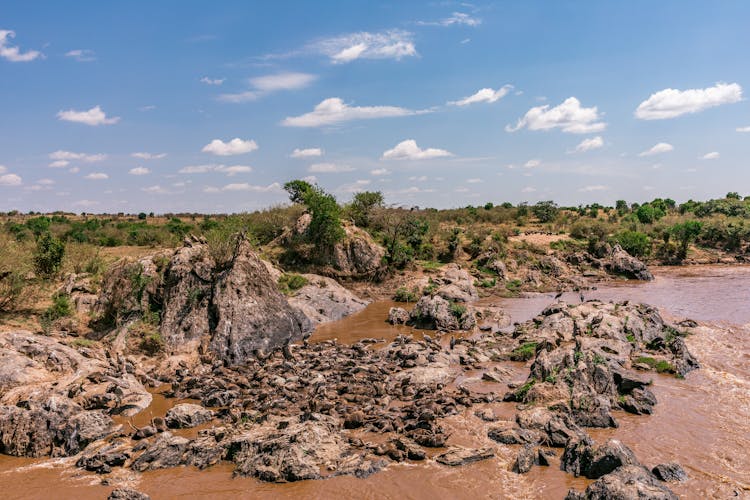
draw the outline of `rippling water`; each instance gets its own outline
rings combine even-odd
[[[655,375],[653,390],[659,401],[652,416],[639,416],[617,413],[620,429],[590,430],[596,440],[616,437],[631,447],[642,462],[649,466],[668,461],[679,461],[691,476],[688,482],[671,486],[682,498],[734,498],[747,496],[750,485],[750,303],[750,266],[699,266],[656,269],[656,281],[643,284],[624,282],[585,293],[585,298],[642,301],[659,307],[666,316],[677,320],[688,317],[702,323],[696,334],[686,338],[690,348],[702,365],[683,380],[668,376]],[[183,467],[146,473],[140,476],[119,470],[120,478],[155,498],[316,498],[399,499],[484,498],[563,498],[570,487],[585,488],[587,480],[565,474],[556,467],[536,467],[524,477],[508,472],[517,450],[495,445],[497,458],[455,469],[432,464],[400,464],[363,480],[350,477],[285,484],[265,484],[249,478],[233,478],[228,464],[201,471]],[[37,460],[0,457],[0,490],[3,498],[105,498],[112,487],[100,485],[100,477],[71,468],[71,460]],[[361,313],[319,329],[312,339],[337,339],[344,343],[367,337],[390,339],[411,329],[387,325],[384,321],[391,303],[375,303]],[[461,416],[448,419],[452,444],[471,446],[493,445],[486,437],[486,425],[474,416],[474,407]],[[539,313],[552,299],[550,294],[521,299],[494,299],[509,311],[514,321],[523,321]],[[515,408],[506,402],[484,405],[501,418],[511,419]],[[157,397],[150,411],[162,415],[173,402]],[[578,294],[569,293],[562,298],[572,302],[580,301]],[[524,378],[522,366],[516,366],[520,378]]]

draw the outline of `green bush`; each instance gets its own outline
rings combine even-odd
[[[53,276],[60,269],[65,253],[65,246],[63,242],[53,236],[48,232],[41,235],[37,241],[36,251],[34,255],[34,264],[35,270],[39,275],[47,277]]]
[[[282,292],[283,293],[288,295],[300,289],[308,284],[308,280],[303,276],[298,274],[284,273],[279,279],[279,287]]]
[[[631,255],[638,257],[647,257],[651,251],[651,243],[650,239],[646,234],[636,231],[625,230],[617,233],[613,238],[613,242],[617,243],[626,251]]]
[[[411,302],[416,302],[418,297],[416,291],[410,291],[405,287],[401,287],[396,290],[394,295],[393,300],[397,302],[404,302],[408,303]]]
[[[464,305],[459,303],[451,303],[450,307],[450,311],[453,316],[459,319],[463,317],[466,313],[468,308]]]
[[[537,344],[536,342],[527,342],[515,349],[510,353],[510,359],[514,361],[526,361],[530,359],[535,355]]]

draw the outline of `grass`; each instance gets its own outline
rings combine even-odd
[[[451,303],[450,308],[451,314],[455,317],[459,319],[463,317],[466,314],[467,310],[466,306],[463,305],[458,303]]]
[[[89,348],[95,345],[95,341],[88,339],[80,338],[76,338],[78,339],[73,340],[70,345],[73,347]]]
[[[404,302],[408,303],[417,301],[417,295],[415,291],[411,291],[404,287],[399,287],[396,291],[394,295],[393,300],[397,302]]]
[[[530,359],[535,355],[537,344],[536,342],[527,342],[515,349],[510,353],[510,359],[514,361],[526,361]]]
[[[290,295],[303,287],[308,284],[308,280],[304,276],[297,274],[290,273],[286,273],[281,275],[279,279],[278,284],[280,291],[286,295]]]
[[[536,380],[532,378],[532,379],[527,382],[516,390],[514,394],[516,401],[523,401],[526,397],[531,388],[536,384]]]
[[[652,357],[647,357],[643,356],[636,359],[635,362],[637,364],[644,364],[649,366],[653,369],[659,373],[676,373],[674,366],[666,360],[658,360]]]

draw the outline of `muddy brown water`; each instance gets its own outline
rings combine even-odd
[[[619,429],[589,430],[595,439],[617,438],[632,448],[646,466],[676,460],[689,472],[689,481],[670,486],[682,498],[750,498],[750,338],[750,266],[697,266],[688,268],[656,268],[656,281],[645,283],[619,282],[584,293],[584,298],[640,301],[658,306],[668,318],[678,320],[687,317],[700,321],[702,327],[686,341],[702,366],[682,380],[669,376],[655,375],[653,390],[659,401],[652,416],[636,416],[618,412]],[[516,407],[508,403],[492,403],[468,409],[463,415],[449,418],[446,423],[453,433],[449,443],[473,447],[494,446],[496,458],[454,469],[431,463],[396,464],[366,479],[348,477],[284,484],[268,484],[249,478],[232,478],[232,464],[224,464],[202,471],[187,466],[136,475],[127,470],[117,471],[116,480],[150,494],[154,499],[211,498],[323,498],[390,499],[563,498],[570,487],[584,489],[589,481],[562,473],[556,465],[535,468],[523,477],[508,471],[517,450],[487,441],[485,424],[473,414],[477,409],[489,409],[500,419],[512,420]],[[75,459],[23,459],[0,456],[0,497],[5,498],[52,498],[103,499],[114,487],[101,484],[101,477],[74,469]],[[400,333],[422,334],[407,327],[393,327],[383,321],[393,303],[378,301],[357,315],[320,327],[311,340],[337,339],[344,344],[368,337],[390,340]],[[520,299],[491,299],[509,311],[514,321],[523,321],[537,314],[552,301],[552,293]],[[164,413],[177,402],[156,394],[151,407],[132,421],[136,426]],[[522,381],[528,369],[519,363],[509,365],[514,377]],[[476,381],[472,389],[484,389],[476,373],[466,373],[463,379]],[[571,302],[580,302],[578,294],[568,293],[562,297]],[[502,393],[496,386],[490,389]]]

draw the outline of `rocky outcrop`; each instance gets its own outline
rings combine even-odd
[[[615,245],[612,250],[604,267],[608,272],[634,279],[646,281],[654,280],[653,276],[644,263],[632,256],[619,245]]]
[[[197,404],[181,403],[173,407],[166,413],[165,420],[167,427],[175,429],[184,428],[189,428],[197,426],[210,421],[213,417],[213,412]]]
[[[488,459],[494,457],[494,453],[490,448],[476,449],[472,449],[460,447],[451,447],[446,451],[436,456],[435,461],[441,464],[451,466],[460,466],[479,461]]]
[[[333,270],[332,274],[340,278],[361,279],[371,279],[376,278],[385,271],[384,258],[386,253],[384,248],[375,242],[367,232],[352,225],[344,225],[345,237],[333,246],[329,260]]]
[[[629,448],[619,441],[612,439],[601,445],[597,445],[588,438],[570,440],[567,444],[561,460],[561,469],[576,476],[584,476],[590,479],[597,479],[624,465],[640,465],[634,454]]]
[[[123,487],[114,489],[107,498],[107,500],[149,500],[152,498],[148,495],[138,491],[131,488]]]
[[[585,492],[581,493],[572,490],[567,493],[566,500],[602,500],[623,499],[677,500],[677,496],[663,484],[658,481],[647,469],[639,465],[625,465],[603,476],[586,488]]]
[[[172,254],[164,253],[132,263],[123,263],[117,266],[105,277],[96,309],[100,317],[106,317],[117,323],[131,321],[147,314],[159,313],[159,330],[169,353],[197,353],[199,346],[205,346],[212,355],[228,364],[242,363],[257,352],[269,352],[301,337],[312,329],[312,323],[280,293],[273,278],[248,241],[241,238],[229,262],[219,264],[214,261],[204,240],[191,237],[186,239],[184,246]]]
[[[358,297],[331,278],[312,274],[303,274],[303,278],[308,282],[303,287],[292,293],[288,299],[289,304],[302,312],[314,326],[324,323],[338,320],[362,310],[370,303]]]
[[[388,322],[393,325],[405,324],[409,321],[410,317],[409,313],[406,309],[399,307],[392,307],[389,309]]]
[[[649,383],[631,370],[634,366],[640,369],[666,371],[683,375],[697,367],[697,363],[687,350],[678,330],[664,322],[656,309],[642,304],[618,303],[606,303],[591,301],[575,306],[557,302],[544,310],[540,316],[517,327],[514,335],[521,346],[536,346],[530,376],[522,387],[506,395],[507,400],[542,403],[569,414],[577,424],[586,427],[614,427],[618,425],[611,411],[616,408],[638,414],[651,413],[657,397],[648,389]]]
[[[410,313],[410,318],[409,323],[418,328],[431,329],[446,331],[463,330],[469,330],[474,328],[476,321],[472,310],[463,305],[452,303],[437,294],[433,296],[424,296],[419,299]]]
[[[659,464],[652,469],[652,472],[657,479],[664,482],[679,482],[688,480],[688,476],[684,469],[677,462],[671,462],[669,463]]]

